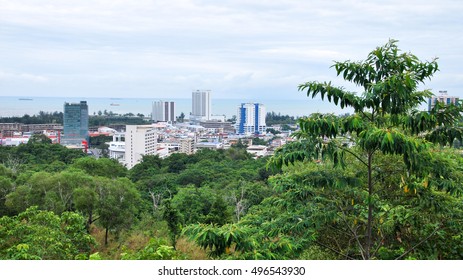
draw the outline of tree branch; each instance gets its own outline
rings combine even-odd
[[[442,226],[439,226],[428,236],[417,244],[411,248],[395,259],[395,260],[399,260],[400,259],[412,251],[423,243],[425,242],[433,236],[438,230],[442,228]]]
[[[365,250],[362,245],[360,241],[359,237],[355,231],[351,228],[347,221],[344,217],[337,214],[337,216],[339,216],[345,224],[348,229],[351,233],[352,235],[355,239],[359,247],[362,258],[363,259],[365,259],[365,255],[364,254]],[[346,216],[346,215],[343,209],[338,205],[339,210],[343,213],[344,216]]]
[[[341,252],[326,245],[320,242],[315,240],[315,243],[322,247],[323,247],[333,252],[346,258],[351,260],[355,260],[355,259]]]
[[[352,155],[356,158],[367,167],[368,167],[368,165],[364,160],[360,158],[361,157],[348,149],[345,148],[341,145],[337,145],[339,149],[340,149],[351,154]]]

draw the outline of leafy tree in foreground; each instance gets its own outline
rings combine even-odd
[[[331,114],[314,114],[298,121],[300,130],[293,134],[299,141],[283,146],[269,162],[269,166],[278,168],[298,162],[317,161],[324,165],[333,164],[331,171],[324,169],[325,174],[307,174],[301,187],[313,186],[322,188],[326,185],[350,188],[350,200],[344,192],[344,204],[338,203],[332,217],[324,216],[317,221],[314,215],[309,215],[311,220],[305,227],[313,228],[321,223],[344,223],[343,231],[357,248],[357,255],[347,251],[346,257],[369,259],[376,258],[387,242],[403,243],[400,234],[418,229],[411,224],[411,216],[420,212],[409,211],[418,196],[423,203],[439,196],[446,200],[446,192],[457,196],[461,195],[461,176],[443,177],[443,173],[450,174],[449,160],[437,155],[438,151],[432,143],[438,143],[442,146],[452,144],[455,138],[461,141],[463,131],[454,125],[460,116],[461,108],[439,104],[428,113],[415,109],[432,95],[428,90],[418,91],[418,86],[431,78],[438,69],[437,61],[423,62],[412,54],[400,52],[395,41],[391,40],[387,44],[372,51],[364,62],[336,62],[333,66],[337,73],[363,90],[361,96],[326,82],[308,82],[299,86],[299,90],[314,98],[318,95],[342,108],[351,107],[355,113],[346,117],[338,117]],[[421,240],[413,240],[414,244],[392,255],[402,257],[442,230],[446,226],[434,220],[434,227],[414,236]],[[356,166],[355,173],[341,177],[337,176],[346,165]],[[357,210],[349,214],[357,216],[352,220],[346,212],[349,208]],[[392,230],[384,225],[386,220],[397,229]],[[384,236],[387,230],[396,237]],[[316,198],[309,190],[306,195]],[[437,208],[429,214],[436,215]],[[397,220],[392,222],[394,214]],[[335,190],[326,188],[327,192]]]
[[[64,212],[59,216],[49,211],[42,211],[37,209],[37,207],[32,207],[16,216],[10,217],[5,216],[0,219],[0,259],[20,259],[24,260],[41,259],[55,260],[70,259],[87,259],[92,247],[96,244],[92,236],[86,233],[85,228],[85,220],[81,215],[71,212]]]

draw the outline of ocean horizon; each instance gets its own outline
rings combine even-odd
[[[0,96],[0,117],[20,117],[26,114],[31,115],[37,115],[41,111],[49,113],[58,112],[63,112],[65,102],[70,103],[74,103],[82,101],[86,101],[88,105],[90,115],[98,114],[99,111],[103,112],[105,111],[120,114],[132,113],[150,116],[152,109],[152,102],[159,100],[175,102],[175,115],[178,116],[183,112],[187,118],[191,111],[191,98],[120,98],[98,97],[48,97],[26,96]],[[266,112],[274,112],[278,114],[298,117],[307,116],[313,113],[328,113],[341,114],[353,111],[350,109],[341,109],[325,100],[307,98],[299,100],[252,99],[254,100],[232,99],[211,99],[211,110],[213,115],[225,115],[227,119],[237,114],[239,104],[250,102],[263,104],[266,108]]]

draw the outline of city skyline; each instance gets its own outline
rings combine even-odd
[[[461,48],[463,35],[461,14],[463,6],[459,1],[382,1],[380,5],[373,2],[345,1],[271,1],[263,3],[254,3],[247,1],[195,1],[191,0],[159,1],[60,1],[0,0],[0,61],[0,94],[4,96],[77,96],[161,98],[186,98],[188,93],[197,88],[214,89],[214,98],[269,99],[306,99],[305,95],[297,91],[297,86],[309,80],[330,81],[338,85],[348,87],[330,67],[334,61],[362,60],[375,48],[383,45],[390,39],[397,39],[399,48],[417,55],[420,60],[431,60],[437,56],[440,70],[424,87],[435,92],[445,90],[454,95],[460,95],[463,79],[460,69],[463,59]]]

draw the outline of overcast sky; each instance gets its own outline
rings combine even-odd
[[[361,1],[295,0],[269,0],[263,1],[241,0],[64,0],[0,0],[0,96],[142,97],[153,98],[190,98],[194,89],[210,89],[214,98],[234,98],[291,99],[306,98],[297,89],[298,85],[307,81],[332,81],[339,86],[350,87],[337,77],[334,70],[330,68],[334,61],[363,60],[374,48],[385,44],[391,38],[399,40],[398,46],[404,51],[411,52],[424,61],[439,57],[440,71],[425,86],[436,93],[440,90],[447,90],[449,95],[460,96],[463,83],[463,2],[459,0],[420,1],[410,0]]]

